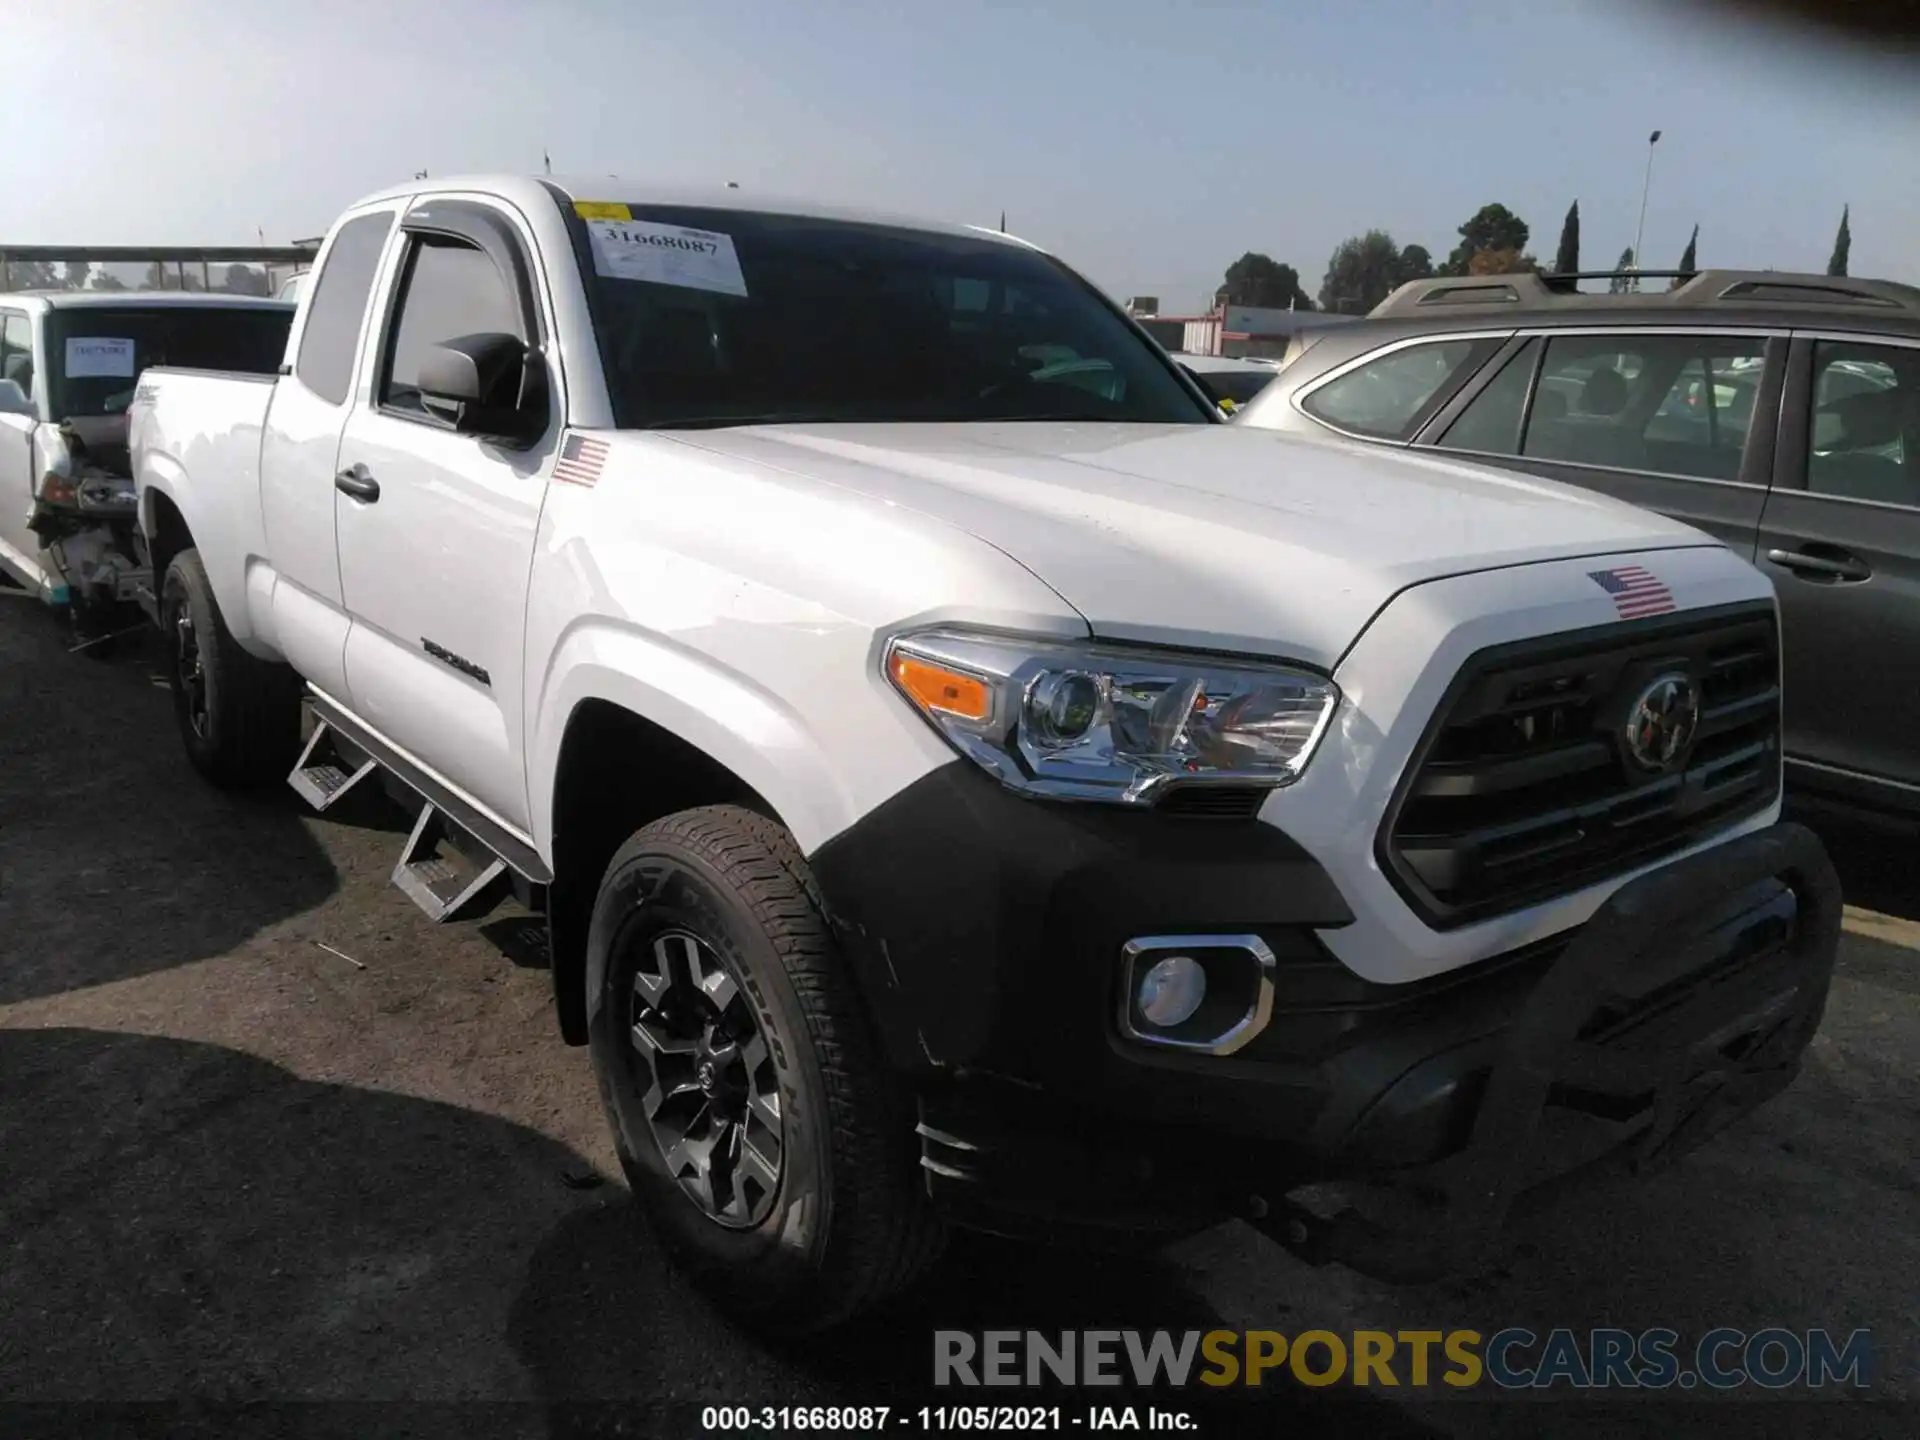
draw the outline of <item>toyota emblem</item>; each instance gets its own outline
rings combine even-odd
[[[1623,736],[1628,753],[1638,766],[1650,772],[1666,771],[1685,755],[1697,731],[1701,709],[1700,687],[1685,673],[1662,674],[1645,687],[1629,709]]]

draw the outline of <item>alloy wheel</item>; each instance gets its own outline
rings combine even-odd
[[[765,1038],[730,964],[699,936],[677,928],[654,936],[634,961],[628,1021],[635,1087],[668,1173],[711,1219],[730,1228],[749,1228],[764,1219],[778,1193],[783,1152],[781,1111],[776,1072]]]

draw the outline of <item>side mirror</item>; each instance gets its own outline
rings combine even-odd
[[[428,350],[421,363],[416,384],[426,410],[446,421],[457,432],[517,444],[530,444],[546,431],[548,400],[547,374],[543,357],[515,336],[502,333],[484,333],[453,338]]]
[[[36,413],[34,405],[17,381],[10,378],[0,379],[0,414],[9,414],[32,416]]]

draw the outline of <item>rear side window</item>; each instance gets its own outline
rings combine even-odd
[[[394,220],[391,211],[354,218],[341,227],[315,280],[294,369],[298,379],[318,395],[335,405],[344,403],[350,391],[356,347],[382,251]]]
[[[1525,456],[1607,468],[1725,481],[1738,481],[1763,368],[1765,337],[1713,335],[1620,335],[1555,337],[1549,341],[1522,450]]]
[[[405,411],[421,411],[417,382],[421,364],[430,349],[450,339],[486,333],[512,334],[524,341],[528,338],[516,297],[492,261],[479,247],[436,235],[417,239],[410,261],[378,403]]]
[[[1512,455],[1518,450],[1528,394],[1542,343],[1534,339],[1512,356],[1448,428],[1437,444],[1444,448],[1489,454]]]
[[[1300,403],[1307,413],[1333,427],[1372,439],[1408,441],[1499,341],[1456,339],[1410,345],[1373,359],[1310,392]]]

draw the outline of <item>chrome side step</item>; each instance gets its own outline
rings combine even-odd
[[[433,922],[442,923],[484,913],[504,898],[510,887],[506,862],[495,854],[471,870],[445,851],[458,851],[463,838],[477,848],[478,840],[462,829],[429,801],[423,807],[392,875],[392,883],[411,899]]]
[[[527,839],[505,828],[497,819],[418,768],[384,738],[367,730],[327,696],[309,690],[315,725],[288,782],[315,811],[325,811],[371,775],[380,772],[419,803],[416,821],[393,871],[391,881],[435,923],[475,918],[513,893],[539,913],[551,875]]]
[[[290,785],[314,810],[322,812],[341,799],[358,784],[378,768],[377,762],[368,755],[356,765],[342,754],[333,729],[325,719],[319,719],[289,778]]]

